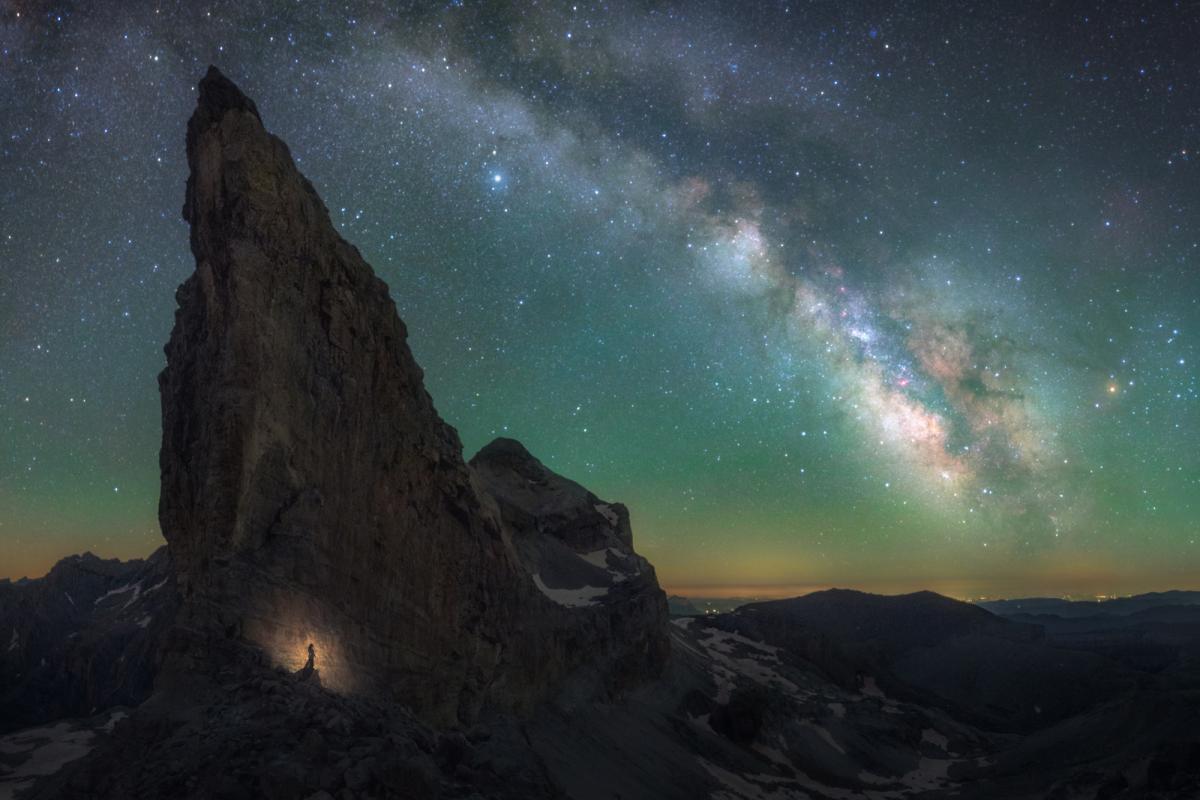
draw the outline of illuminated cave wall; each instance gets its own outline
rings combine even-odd
[[[352,693],[366,689],[361,673],[353,665],[353,654],[349,652],[342,629],[343,624],[330,622],[331,614],[324,606],[303,594],[280,590],[272,595],[270,602],[260,605],[261,612],[245,615],[242,634],[245,639],[261,647],[273,666],[293,672],[303,669],[308,661],[308,645],[312,644],[315,651],[315,666],[322,686],[340,693]]]

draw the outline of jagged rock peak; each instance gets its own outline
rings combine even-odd
[[[544,483],[547,476],[553,474],[542,462],[530,453],[521,442],[510,438],[500,437],[483,446],[469,462],[477,473],[494,474],[509,479],[519,476],[522,480]]]
[[[628,510],[623,504],[604,502],[586,488],[548,468],[516,440],[501,437],[494,440],[480,450],[471,460],[470,464],[488,494],[496,498],[507,519],[513,509],[542,519],[541,528],[572,539],[572,545],[578,547],[602,547],[609,535],[615,535],[621,546],[632,551],[632,534]]]
[[[198,128],[207,123],[218,121],[225,112],[231,110],[245,111],[259,117],[255,103],[250,99],[214,65],[210,65],[206,74],[198,85],[198,99],[197,108],[192,120]]]
[[[511,459],[516,462],[538,461],[519,440],[506,437],[497,437],[478,451],[476,455],[472,460],[479,459],[495,460],[504,459]]]
[[[280,140],[267,132],[253,103],[220,73],[212,69],[200,85],[198,104],[188,126],[189,178],[184,207],[197,269],[176,294],[179,305],[160,383],[163,413],[161,524],[177,564],[189,626],[251,642],[284,668],[300,669],[314,643],[325,681],[335,688],[360,691],[384,688],[431,716],[470,715],[500,667],[503,633],[526,594],[496,521],[482,512],[455,433],[434,410],[387,287],[332,226],[327,210]]]
[[[161,517],[184,602],[173,671],[204,669],[218,641],[252,645],[280,668],[304,669],[312,645],[323,683],[337,691],[390,694],[431,720],[467,720],[482,707],[530,708],[597,653],[621,669],[617,681],[601,675],[601,687],[628,686],[663,666],[666,609],[651,568],[632,552],[625,508],[600,503],[586,489],[548,472],[515,441],[493,447],[510,461],[468,469],[458,437],[433,408],[387,287],[336,230],[313,186],[299,173],[284,143],[266,131],[255,105],[214,68],[203,79],[187,135],[189,174],[184,211],[197,270],[177,291],[178,308],[160,381],[163,415]],[[579,606],[557,602],[587,568],[614,586],[608,600]],[[519,507],[535,511],[542,531],[567,549],[527,543]],[[523,468],[545,470],[544,495],[515,476]],[[579,549],[593,542],[614,548],[611,562]],[[549,571],[561,555],[568,566]]]
[[[623,504],[605,502],[579,484],[549,469],[515,440],[501,437],[482,448],[469,462],[481,491],[495,504],[524,571],[529,574],[542,595],[556,605],[567,609],[573,624],[550,633],[550,642],[574,642],[600,670],[603,684],[617,692],[661,671],[669,654],[668,606],[651,564],[634,551],[629,511]],[[561,657],[552,645],[542,659]]]

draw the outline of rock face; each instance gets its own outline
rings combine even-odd
[[[506,526],[497,510],[522,505],[480,495],[455,431],[437,415],[386,287],[353,247],[338,235],[311,184],[297,171],[285,144],[265,131],[255,105],[214,68],[204,77],[187,135],[189,176],[184,211],[197,270],[176,293],[179,306],[160,383],[163,415],[160,521],[177,569],[185,611],[174,663],[182,669],[201,667],[214,637],[251,643],[281,667],[300,669],[312,644],[322,682],[340,692],[387,693],[434,721],[469,720],[484,704],[507,708],[528,707],[544,698],[550,685],[589,658],[571,648],[575,629],[595,633],[597,613],[558,604],[541,592],[521,555],[530,549],[513,544],[515,517]],[[635,619],[661,629],[634,639],[638,654],[628,659],[654,669],[664,653],[647,656],[648,640],[664,641],[665,602],[646,564],[632,555],[625,511],[590,511],[593,538],[584,542],[585,530],[562,530],[562,539],[576,549],[613,541],[619,552],[613,568],[641,570],[637,602],[662,605],[662,618],[608,604],[613,619]],[[480,472],[498,486],[508,486],[489,469]]]
[[[634,551],[628,509],[619,503],[606,503],[580,485],[549,470],[518,442],[500,437],[485,447],[469,462],[480,488],[494,503],[522,567],[543,596],[555,606],[553,614],[543,614],[540,639],[554,644],[542,650],[544,657],[561,658],[573,653],[586,653],[590,672],[609,693],[628,689],[647,676],[660,673],[669,655],[668,612],[665,596],[658,585],[653,566]],[[573,667],[569,661],[549,668],[562,674]],[[529,665],[529,669],[547,670],[547,663],[541,660]]]
[[[179,606],[167,553],[164,547],[145,560],[126,562],[100,559],[90,553],[61,560],[45,577],[13,583],[0,582],[0,733],[65,717],[88,716],[93,709],[140,703],[150,693],[159,664],[159,648]]]

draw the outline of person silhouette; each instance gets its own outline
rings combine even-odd
[[[306,664],[297,673],[298,677],[302,680],[309,678],[315,672],[315,648],[313,643],[309,643],[307,649],[308,655]]]

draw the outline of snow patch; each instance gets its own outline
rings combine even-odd
[[[707,713],[699,716],[695,716],[687,715],[689,721],[692,725],[701,730],[714,736],[718,735],[715,730],[711,727],[711,714]]]
[[[140,581],[134,585],[132,597],[121,607],[125,609],[137,601],[141,593],[142,582]]]
[[[0,737],[0,754],[11,768],[0,773],[0,800],[8,800],[29,787],[40,777],[54,774],[66,764],[87,754],[92,748],[94,733],[90,730],[77,728],[67,722],[60,722],[50,726],[26,730]]]
[[[608,558],[610,554],[620,561],[628,556],[616,548],[610,547],[603,549],[586,553],[575,553],[578,557],[596,567],[606,570],[615,584],[625,581],[631,575],[636,576],[641,574],[640,570],[635,570],[631,574],[614,567],[609,567]]]
[[[19,635],[17,630],[14,625],[11,638],[7,649],[8,653],[14,650],[19,646]]]
[[[878,686],[876,680],[873,676],[864,676],[862,683],[861,695],[872,697],[880,699],[886,699],[886,696]]]
[[[948,738],[944,735],[931,728],[927,728],[922,731],[922,742],[931,744],[944,752],[948,752]]]
[[[148,627],[152,620],[152,615],[147,615],[136,623],[138,626],[144,629]]]
[[[608,569],[608,554],[612,548],[603,548],[603,549],[587,553],[577,553],[578,557],[594,566],[604,569]]]
[[[110,597],[116,596],[130,592],[134,592],[133,597],[124,605],[126,607],[140,596],[141,585],[141,581],[131,584],[127,584],[109,591],[94,601],[94,606],[98,606]]]
[[[904,795],[898,791],[890,791],[851,789],[834,787],[822,783],[801,772],[797,772],[794,780],[795,784],[815,793],[822,798],[834,798],[838,800],[898,800]],[[769,776],[754,775],[749,777],[756,779],[764,778]],[[782,779],[774,779],[778,781]]]
[[[846,708],[844,704],[840,702],[829,702],[827,705],[833,713],[836,718],[845,718],[846,712]]]
[[[770,776],[741,776],[720,767],[702,758],[697,758],[705,770],[732,794],[719,793],[713,795],[714,798],[737,797],[752,800],[808,800],[808,795],[785,786],[765,786],[755,781],[765,777],[769,783],[781,780]]]
[[[777,654],[778,648],[737,634],[714,628],[704,628],[707,638],[696,641],[709,656],[712,674],[718,688],[718,702],[727,702],[736,684],[737,675],[746,677],[763,686],[776,686],[794,696],[799,695],[800,687],[767,665],[781,663]],[[737,646],[750,649],[752,654],[746,656],[736,655]]]
[[[608,595],[608,588],[585,586],[574,589],[553,589],[546,586],[537,572],[532,576],[535,584],[541,593],[554,602],[565,607],[574,608],[592,606],[597,604],[596,599]]]
[[[900,781],[911,788],[921,790],[933,790],[945,788],[950,782],[948,777],[950,766],[957,762],[949,759],[941,759],[921,758],[916,769],[901,777]]]
[[[899,800],[905,793],[898,791],[865,790],[841,788],[826,785],[796,770],[794,778],[766,774],[738,775],[701,758],[697,758],[705,770],[723,786],[725,791],[717,792],[710,796],[716,800],[726,800],[730,798],[742,798],[746,800],[795,800],[799,798],[811,799],[810,791],[822,798],[832,798],[838,800]]]
[[[164,577],[161,581],[150,588],[151,589],[146,590],[145,594],[151,593],[159,589],[167,583],[168,578]]]
[[[763,755],[769,760],[775,764],[791,768],[791,762],[779,749],[760,744],[754,744],[753,749],[757,752]]]
[[[614,528],[619,525],[619,516],[615,510],[608,504],[602,503],[594,504],[594,509],[603,516],[609,523]]]
[[[706,640],[699,643],[707,649],[713,649],[726,654],[734,653],[734,645],[743,645],[759,651],[765,654],[769,660],[778,663],[779,659],[777,655],[779,648],[765,643],[754,640],[736,633],[729,632],[716,628],[706,628],[710,635]]]
[[[835,740],[830,732],[825,728],[807,720],[802,720],[801,725],[815,731],[825,743],[842,755],[846,754],[845,749]]]
[[[857,778],[860,782],[875,785],[886,785],[894,783],[892,779],[880,776],[865,770],[858,772]]]
[[[114,711],[109,719],[104,725],[100,727],[100,730],[106,733],[111,733],[117,724],[118,723],[129,716],[126,711],[118,710],[119,711]]]

